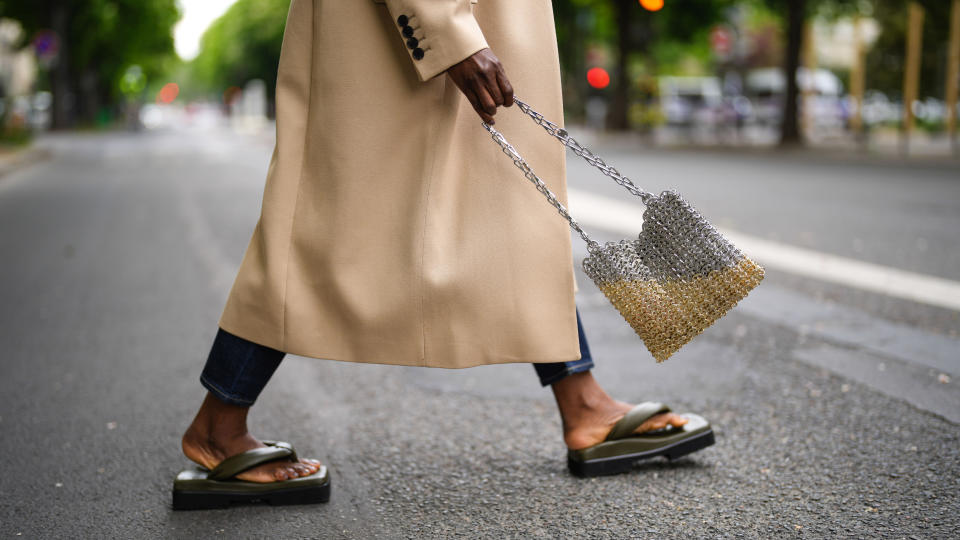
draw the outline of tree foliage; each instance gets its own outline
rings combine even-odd
[[[201,52],[191,65],[190,70],[194,80],[202,90],[219,95],[229,86],[242,86],[251,79],[264,79],[268,91],[269,103],[273,103],[277,74],[277,67],[290,0],[239,0],[204,33],[201,43]]]
[[[873,14],[881,28],[881,33],[868,54],[866,73],[868,88],[879,90],[890,96],[902,96],[906,48],[907,16],[907,3],[900,0],[874,0]],[[942,0],[924,0],[919,3],[925,8],[920,75],[920,96],[942,96],[945,88],[945,69],[947,54],[950,8],[950,2]]]
[[[50,73],[49,84],[55,98],[54,121],[56,127],[65,127],[77,120],[91,121],[109,104],[118,102],[121,78],[129,66],[138,65],[149,78],[163,72],[164,65],[174,54],[172,29],[181,16],[176,0],[0,0],[0,16],[15,19],[22,24],[28,37],[41,30],[53,30],[60,44],[58,58]]]

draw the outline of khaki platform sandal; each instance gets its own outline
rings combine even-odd
[[[710,424],[703,418],[694,414],[687,413],[680,415],[688,419],[687,423],[680,427],[670,427],[640,434],[632,434],[645,421],[655,415],[672,411],[668,406],[655,402],[645,402],[634,407],[620,420],[616,423],[604,442],[584,449],[568,451],[568,465],[572,474],[582,477],[590,477],[616,474],[628,471],[638,461],[662,455],[671,461],[714,444],[715,438]]]
[[[315,473],[309,476],[268,483],[258,483],[236,480],[236,475],[262,464],[280,460],[298,461],[297,455],[291,444],[283,442],[263,441],[268,446],[247,451],[227,458],[212,470],[201,469],[182,471],[175,479],[173,489],[173,509],[181,510],[224,508],[233,503],[265,502],[274,505],[307,504],[328,502],[330,496],[331,484],[327,468],[323,466]]]

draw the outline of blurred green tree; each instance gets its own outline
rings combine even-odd
[[[869,88],[879,90],[887,95],[897,97],[902,96],[905,59],[907,15],[907,3],[900,0],[874,0],[873,16],[878,22],[882,32],[868,53],[866,75]],[[943,96],[945,85],[949,24],[950,2],[939,0],[920,0],[926,11],[924,22],[920,74],[920,96]]]
[[[771,10],[786,10],[785,25],[786,43],[784,65],[784,73],[796,73],[802,49],[803,28],[809,18],[815,14],[830,19],[853,14],[871,15],[877,19],[882,33],[868,55],[866,74],[869,87],[896,96],[901,94],[905,52],[907,3],[903,0],[763,0]],[[921,88],[942,88],[946,56],[948,26],[949,2],[942,0],[918,0],[927,10],[924,32],[921,72]],[[795,77],[788,76],[780,138],[781,146],[802,144],[798,118],[798,101],[799,91]]]
[[[29,37],[41,30],[52,30],[57,37],[58,52],[49,74],[49,87],[54,96],[53,128],[71,127],[78,122],[91,122],[100,116],[117,112],[120,99],[120,82],[128,67],[139,65],[148,78],[164,72],[164,64],[174,56],[173,27],[181,16],[176,0],[0,0],[0,16],[20,21]]]
[[[253,79],[261,79],[265,81],[268,94],[268,102],[272,116],[279,57],[290,0],[238,0],[227,12],[210,26],[202,37],[200,53],[191,64],[190,69],[194,81],[202,92],[213,93],[219,97],[230,86],[241,86]]]
[[[800,58],[803,45],[804,28],[809,18],[818,12],[833,18],[858,12],[862,7],[861,0],[763,0],[772,11],[784,13],[784,33],[786,37],[783,66],[786,85],[781,125],[780,146],[795,146],[803,143],[800,130],[798,101],[799,91],[796,76],[800,63]]]

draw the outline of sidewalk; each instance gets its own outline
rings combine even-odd
[[[13,147],[0,145],[0,178],[20,168],[49,158],[51,154],[49,150],[34,143],[24,146],[19,146]]]
[[[911,136],[909,147],[906,151],[898,133],[889,131],[875,133],[863,145],[848,136],[819,137],[800,146],[784,148],[778,146],[776,135],[759,136],[747,134],[738,136],[731,130],[685,134],[675,129],[663,128],[649,134],[634,132],[608,132],[577,124],[566,126],[570,134],[583,144],[589,146],[602,146],[606,151],[624,152],[651,151],[706,152],[747,155],[801,157],[822,160],[909,164],[924,164],[954,166],[960,167],[960,153],[953,153],[949,139],[943,136],[932,137],[924,133],[917,133]]]

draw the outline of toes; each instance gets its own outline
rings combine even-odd
[[[652,430],[656,430],[665,428],[669,422],[664,418],[658,418],[651,422],[649,429]]]
[[[660,429],[664,428],[667,424],[667,419],[665,414],[661,414],[653,417],[644,422],[640,427],[646,431]]]
[[[273,471],[273,478],[277,481],[283,481],[312,475],[319,469],[318,465],[314,465],[314,463],[319,463],[314,460],[303,460],[302,462],[294,463],[290,463],[278,468]]]
[[[634,433],[644,433],[649,431],[653,431],[666,428],[667,426],[680,427],[687,423],[688,419],[673,413],[661,413],[650,418],[643,423]]]

